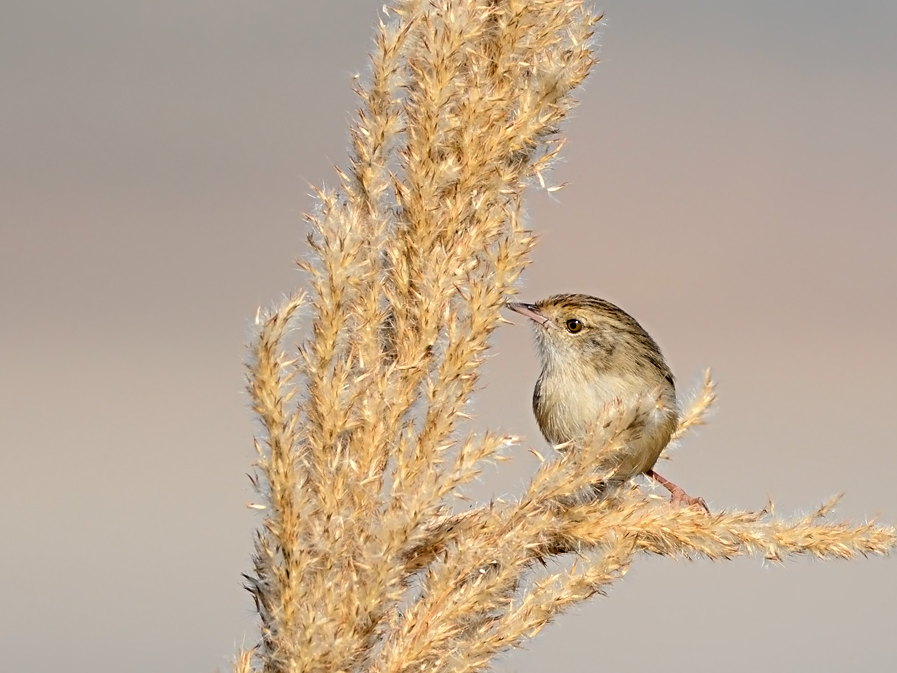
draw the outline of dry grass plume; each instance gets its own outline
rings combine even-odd
[[[256,649],[240,653],[235,672],[479,671],[498,654],[532,636],[556,615],[619,580],[639,553],[722,559],[751,554],[777,560],[804,553],[827,559],[886,553],[896,544],[893,528],[827,522],[828,505],[809,517],[785,522],[768,511],[705,513],[690,509],[677,510],[628,486],[598,498],[577,497],[595,481],[601,454],[621,444],[635,410],[619,410],[584,449],[543,463],[520,500],[451,513],[452,496],[516,438],[488,433],[463,434],[465,414],[491,334],[533,247],[534,237],[520,224],[524,187],[542,181],[542,173],[561,146],[560,126],[575,102],[571,95],[593,67],[592,32],[598,18],[580,0],[409,0],[396,3],[378,29],[368,82],[358,88],[360,104],[351,132],[351,162],[333,190],[320,190],[305,262],[310,288],[261,317],[249,367],[249,392],[261,426],[254,482],[263,519],[256,535],[254,568],[246,578],[258,611],[262,631]],[[710,378],[684,418],[676,438],[701,420],[714,397]],[[550,556],[577,554],[574,568],[535,579],[532,570]],[[310,335],[297,347],[289,337],[300,316]]]

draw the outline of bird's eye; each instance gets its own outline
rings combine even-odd
[[[572,333],[577,333],[581,331],[583,327],[582,321],[574,318],[572,319],[568,319],[565,324],[568,331]]]

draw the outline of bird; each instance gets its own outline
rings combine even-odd
[[[654,466],[677,426],[680,415],[675,386],[675,379],[656,342],[632,316],[611,302],[585,294],[558,294],[534,303],[507,302],[507,308],[532,320],[542,366],[533,394],[533,411],[540,430],[548,442],[562,450],[569,449],[587,437],[611,405],[625,404],[648,398],[656,401],[651,413],[636,416],[637,427],[623,450],[614,454],[613,481],[625,481],[643,473],[669,490],[673,506],[697,506],[709,512],[703,499],[690,496],[681,488],[657,473]]]

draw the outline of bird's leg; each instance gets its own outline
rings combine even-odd
[[[710,512],[705,502],[702,498],[697,498],[689,496],[683,489],[660,475],[652,469],[646,472],[645,474],[659,483],[671,493],[671,504],[675,507],[680,507],[684,505],[692,506],[696,504],[709,514]]]

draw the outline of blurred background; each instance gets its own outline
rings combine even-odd
[[[0,648],[7,671],[225,671],[236,648],[256,641],[255,615],[239,574],[249,569],[254,514],[247,509],[253,426],[243,389],[242,362],[254,312],[302,282],[292,260],[305,252],[302,213],[313,208],[309,184],[334,183],[333,165],[344,165],[353,75],[362,74],[381,0],[157,0],[153,2],[0,0],[0,532],[4,586],[0,610]],[[686,438],[663,473],[716,508],[761,508],[773,496],[780,514],[806,513],[836,493],[847,493],[837,513],[858,522],[881,512],[883,522],[897,522],[895,423],[897,251],[897,4],[889,1],[681,2],[607,0],[599,64],[567,129],[571,139],[551,179],[565,190],[530,194],[529,222],[542,238],[520,288],[525,301],[568,290],[600,295],[626,308],[658,339],[685,391],[712,365],[721,397],[711,424]],[[498,664],[498,670],[833,671],[891,668],[897,601],[897,562],[893,558],[824,563],[801,559],[778,567],[753,558],[717,564],[644,558],[610,592],[562,618]],[[539,371],[527,326],[502,326],[474,409],[474,424],[526,435],[531,446],[546,449],[530,413],[530,391]],[[523,446],[510,464],[492,471],[477,489],[487,497],[518,493],[535,463]]]

